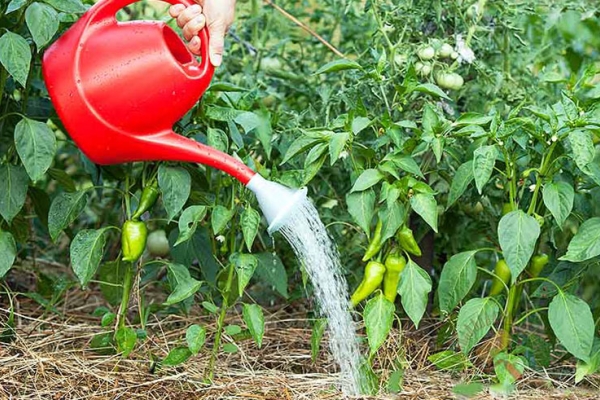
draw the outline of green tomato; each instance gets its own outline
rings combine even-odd
[[[452,46],[446,43],[444,43],[438,50],[437,55],[442,58],[446,58],[450,57],[454,50],[453,50]]]
[[[420,59],[426,61],[433,59],[435,55],[435,51],[432,46],[427,46],[418,50],[417,54]]]
[[[436,75],[436,81],[438,85],[442,88],[446,89],[457,90],[463,86],[464,82],[463,78],[459,74],[455,73],[445,73],[443,72]]]
[[[170,250],[169,243],[166,234],[164,230],[157,230],[152,232],[148,235],[147,242],[147,247],[150,253],[154,256],[163,257],[169,254]]]

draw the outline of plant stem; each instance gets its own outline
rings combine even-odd
[[[509,346],[510,342],[516,304],[518,304],[518,298],[520,298],[520,294],[519,294],[522,289],[521,284],[515,284],[510,287],[506,305],[506,309],[501,340],[501,349],[505,349]]]
[[[223,297],[223,302],[217,323],[217,329],[209,363],[209,381],[212,381],[214,376],[214,367],[216,360],[217,354],[220,346],[223,328],[224,320],[229,306],[228,301],[228,296],[231,289],[231,286],[234,274],[234,264],[230,262],[229,267],[228,274]]]
[[[130,298],[131,289],[133,284],[133,280],[134,272],[133,264],[129,262],[124,262],[126,269],[123,284],[123,291],[121,303],[119,310],[118,318],[117,323],[117,328],[121,329],[125,327],[126,314]]]

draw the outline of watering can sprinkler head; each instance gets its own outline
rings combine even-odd
[[[207,28],[200,31],[201,49],[201,62],[197,60],[173,30],[160,21],[138,21],[118,22],[115,17],[116,12],[137,0],[99,0],[64,34],[45,51],[42,66],[44,78],[53,104],[67,131],[82,152],[93,162],[104,165],[141,161],[172,161],[200,163],[226,172],[254,191],[269,225],[269,233],[279,230],[289,214],[306,195],[306,189],[296,191],[266,180],[240,161],[229,155],[173,132],[172,126],[191,109],[209,86],[214,70],[209,61]],[[192,5],[193,0],[166,0],[172,4]]]
[[[279,230],[282,226],[288,222],[290,216],[300,205],[306,198],[307,188],[296,189],[292,189],[272,181],[267,180],[258,174],[255,174],[247,185],[247,188],[254,192],[257,198],[260,207],[269,225],[268,228],[269,235]]]

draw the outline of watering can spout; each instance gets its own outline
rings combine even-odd
[[[302,204],[306,200],[307,188],[296,189],[292,189],[272,181],[267,180],[257,173],[247,184],[247,188],[254,192],[257,198],[260,207],[267,221],[269,234],[276,232],[289,222],[289,218]]]

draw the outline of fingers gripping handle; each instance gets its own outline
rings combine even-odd
[[[91,14],[89,20],[91,24],[106,19],[111,19],[116,23],[115,14],[123,8],[140,0],[101,0],[86,12]],[[199,67],[200,77],[213,73],[214,69],[209,60],[209,35],[207,27],[204,27],[198,34],[201,44],[200,55],[202,59],[201,64]],[[163,0],[173,5],[182,4],[188,7],[197,4],[192,0]]]

